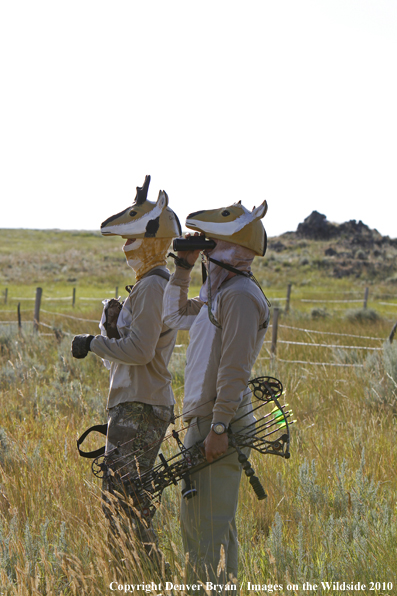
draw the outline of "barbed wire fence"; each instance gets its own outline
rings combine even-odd
[[[285,329],[301,333],[321,335],[375,341],[384,343],[386,341],[392,342],[397,330],[397,321],[394,325],[388,338],[344,333],[298,327],[291,325],[279,324],[279,317],[281,310],[277,302],[285,300],[284,312],[288,313],[290,309],[291,295],[291,284],[288,284],[286,297],[271,299],[277,303],[273,310],[273,316],[272,323],[268,326],[271,330],[271,339],[264,342],[265,346],[270,344],[268,355],[257,360],[268,360],[292,364],[320,366],[357,367],[364,366],[358,363],[326,362],[316,362],[309,360],[290,360],[278,357],[277,346],[281,344],[288,346],[300,346],[304,349],[309,348],[374,351],[383,351],[383,346],[353,345],[307,341],[296,341],[278,338],[279,329]],[[76,305],[76,291],[75,287],[71,297],[43,297],[42,288],[37,288],[35,297],[10,297],[7,288],[5,292],[5,305],[12,300],[17,302],[17,321],[0,321],[1,325],[18,326],[18,331],[22,332],[22,313],[33,313],[33,320],[24,322],[24,324],[29,323],[33,330],[43,336],[54,336],[59,339],[66,335],[71,337],[75,334],[40,320],[40,313],[79,322],[99,324],[99,319],[91,319],[53,311],[41,308],[42,301],[60,301],[64,303],[69,300],[73,309]],[[366,287],[363,300],[349,299],[338,300],[334,299],[300,298],[301,303],[344,303],[349,304],[362,302],[364,311],[367,308],[369,293]],[[34,301],[34,307],[30,309],[21,309],[21,301]],[[92,301],[101,300],[98,298],[82,296],[78,300]],[[379,304],[397,307],[397,302],[388,302],[378,301]],[[118,297],[118,287],[116,287],[115,292],[110,294]],[[13,308],[3,312],[16,312]],[[178,349],[183,346],[176,346],[176,355],[178,355]],[[389,298],[395,298],[392,294]]]

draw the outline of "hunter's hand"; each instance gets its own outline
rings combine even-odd
[[[73,357],[79,359],[85,358],[90,350],[91,341],[95,336],[87,334],[82,334],[74,337],[72,341],[71,350]]]
[[[211,430],[204,441],[205,455],[208,462],[211,463],[220,457],[225,454],[228,448],[228,436],[226,432],[220,435],[216,434],[213,430]]]
[[[195,250],[197,251],[178,251],[177,254],[178,257],[184,260],[192,267],[193,267],[196,261],[199,256],[201,251],[199,250]],[[185,233],[185,238],[189,238],[192,234],[188,233],[186,235]],[[194,236],[198,236],[201,235],[197,232],[195,232]]]

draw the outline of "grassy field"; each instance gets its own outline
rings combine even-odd
[[[270,359],[270,343],[265,343],[252,375],[271,374],[281,379],[297,422],[292,428],[291,460],[255,455],[251,461],[268,494],[266,501],[259,502],[243,477],[238,515],[241,594],[267,593],[263,586],[282,585],[274,594],[305,594],[303,583],[318,584],[311,594],[356,594],[360,592],[348,589],[322,587],[321,582],[367,584],[362,594],[396,594],[397,581],[397,472],[396,420],[397,406],[397,342],[386,342],[394,322],[393,305],[397,293],[391,270],[383,280],[373,276],[335,278],[313,262],[324,248],[315,243],[307,247],[309,263],[291,267],[283,266],[280,259],[255,266],[255,274],[274,303],[285,296],[287,283],[293,283],[290,313],[281,315],[277,358]],[[0,388],[2,416],[0,423],[0,595],[106,595],[119,592],[110,590],[111,581],[120,585],[156,581],[153,570],[145,569],[137,553],[126,552],[121,562],[107,548],[107,529],[101,509],[99,481],[91,474],[89,461],[79,457],[75,440],[90,425],[105,421],[108,372],[92,353],[83,361],[71,359],[69,333],[95,332],[103,298],[114,295],[114,288],[134,281],[121,253],[119,239],[101,239],[98,234],[7,230],[0,241],[2,287],[8,289],[8,298],[1,315],[1,321],[14,321],[18,299],[33,297],[36,286],[43,287],[43,298],[71,297],[73,286],[78,291],[74,310],[69,301],[43,301],[40,320],[50,326],[35,334],[31,328],[33,302],[20,300],[26,325],[19,335],[15,325],[0,324]],[[174,583],[183,584],[185,563],[178,527],[180,487],[170,487],[164,494],[163,504],[155,518],[162,550],[171,566]],[[186,332],[179,334],[171,365],[178,413],[183,399],[183,365],[188,338]],[[300,300],[361,299],[367,286],[370,290],[369,308],[363,312],[360,303],[308,303]],[[299,249],[290,247],[290,259],[300,259]],[[199,286],[199,270],[195,271],[193,295]],[[167,442],[164,453],[176,450]],[[100,445],[93,440],[86,449]],[[262,589],[248,590],[249,583]],[[88,320],[69,319],[61,314]]]

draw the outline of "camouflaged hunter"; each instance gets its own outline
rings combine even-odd
[[[107,219],[101,226],[102,235],[120,235],[127,240],[123,248],[128,264],[135,271],[136,282],[123,304],[115,300],[106,301],[101,323],[101,336],[77,335],[72,343],[72,355],[78,358],[85,357],[89,351],[102,358],[110,373],[110,386],[107,404],[108,416],[106,447],[106,458],[108,471],[103,480],[104,511],[110,522],[113,540],[117,542],[118,527],[121,523],[127,535],[132,531],[143,545],[148,556],[158,563],[156,551],[156,537],[152,528],[151,519],[153,515],[144,504],[134,499],[134,488],[130,479],[152,467],[160,446],[173,415],[174,398],[171,386],[171,376],[167,368],[175,342],[177,332],[164,325],[162,320],[163,294],[170,275],[166,265],[167,251],[172,238],[182,233],[177,215],[168,207],[168,195],[161,190],[155,204],[146,199],[151,176],[146,176],[143,187],[138,187],[134,203],[123,211]]]
[[[265,201],[251,212],[239,203],[218,209],[196,211],[187,217],[186,226],[216,241],[215,249],[206,251],[208,275],[198,297],[189,299],[190,270],[178,265],[167,286],[164,298],[164,322],[173,329],[188,329],[190,338],[186,359],[183,419],[189,426],[184,442],[186,449],[203,440],[207,461],[213,464],[190,476],[197,491],[197,497],[181,502],[181,523],[183,542],[188,559],[188,577],[193,581],[233,582],[238,576],[238,544],[235,518],[242,467],[236,452],[216,461],[228,452],[228,428],[231,423],[235,433],[239,430],[243,415],[255,424],[248,385],[251,371],[263,343],[269,320],[269,304],[261,289],[254,281],[250,269],[254,257],[264,255],[266,248],[266,234],[260,219],[266,214],[267,206]],[[178,252],[178,257],[193,266],[199,251]]]

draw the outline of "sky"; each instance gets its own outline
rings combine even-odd
[[[152,176],[148,200],[156,201],[160,188],[165,190],[182,223],[190,212],[229,205],[239,200],[249,209],[267,200],[268,212],[263,222],[270,237],[292,230],[315,209],[332,221],[360,220],[385,235],[397,238],[397,3],[393,0],[252,0],[242,1],[120,0],[112,2],[101,0],[15,0],[0,3],[0,228],[69,229],[97,230],[104,219],[130,206],[147,173]]]

